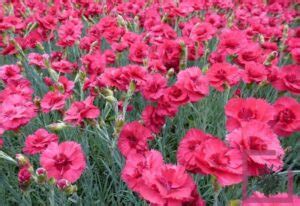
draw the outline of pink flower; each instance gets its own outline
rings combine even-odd
[[[157,111],[157,108],[153,106],[147,105],[142,113],[142,118],[144,122],[146,127],[150,129],[153,133],[159,133],[161,129],[165,123],[165,116],[160,115]]]
[[[276,135],[265,123],[257,121],[252,121],[239,128],[234,130],[229,134],[226,137],[230,144],[234,148],[239,149],[246,154],[247,167],[249,172],[249,175],[256,176],[267,173],[271,170],[274,171],[278,171],[282,169],[283,163],[282,159],[283,159],[284,152]]]
[[[30,120],[36,116],[36,110],[37,110],[34,104],[30,101],[26,99],[23,96],[16,94],[12,95],[10,95],[1,103],[0,104],[0,127],[1,127],[6,130],[15,130],[22,126],[26,125]]]
[[[196,163],[196,158],[198,154],[197,147],[201,146],[204,142],[213,137],[212,135],[204,133],[204,132],[198,129],[192,128],[186,134],[182,139],[179,144],[179,146],[177,152],[177,160],[181,165],[185,166],[187,170],[194,172],[200,172]]]
[[[84,170],[86,166],[85,156],[80,145],[73,141],[66,141],[60,144],[53,142],[45,149],[41,155],[40,159],[40,163],[42,167],[46,169],[48,177],[52,177],[56,179],[56,180],[65,179],[72,183],[79,179]]]
[[[66,98],[67,97],[59,92],[55,91],[56,92],[49,91],[49,92],[45,94],[45,95],[41,101],[41,108],[43,112],[47,113],[51,111],[60,110],[64,109]]]
[[[54,134],[49,133],[44,129],[39,129],[33,134],[28,136],[25,141],[25,147],[23,148],[23,152],[28,154],[33,155],[38,153],[42,153],[47,147],[50,143],[55,142],[57,143],[58,141],[58,136]]]
[[[43,69],[47,66],[45,64],[46,60],[50,57],[49,56],[48,54],[42,54],[44,55],[37,53],[31,53],[28,55],[29,63],[30,65],[34,65],[39,67]]]
[[[81,30],[83,26],[80,19],[76,20],[71,20],[67,21],[59,27],[58,32],[59,41],[58,41],[57,45],[64,47],[70,46],[74,45],[75,41],[79,39],[81,35]]]
[[[223,91],[226,86],[232,87],[238,83],[240,79],[240,73],[238,69],[234,66],[227,63],[216,63],[212,65],[207,72],[207,77],[209,81],[211,86],[215,88],[215,89],[219,91]]]
[[[89,96],[83,101],[77,101],[73,103],[72,103],[71,107],[65,112],[64,122],[65,121],[72,124],[77,125],[81,124],[84,119],[96,119],[100,115],[100,111],[97,107],[93,105],[94,98]]]
[[[141,188],[139,193],[142,197],[150,202],[150,203],[160,205],[181,205],[184,203],[193,202],[193,195],[195,187],[196,187],[194,183],[192,178],[187,174],[184,167],[175,165],[166,164],[157,169],[157,171],[152,171],[148,170],[144,172],[143,176],[145,176],[145,183],[149,188]]]
[[[242,180],[243,169],[242,154],[238,149],[232,149],[227,146],[224,142],[217,138],[210,138],[203,142],[200,146],[196,148],[196,160],[197,168],[204,174],[210,174],[216,176],[218,182],[221,186],[225,186],[240,183]]]
[[[300,94],[300,70],[298,65],[288,65],[286,66],[285,66],[280,70],[279,77],[277,81],[273,82],[273,86],[280,91],[288,91],[294,94]]]
[[[196,67],[191,67],[179,72],[177,76],[178,80],[177,79],[176,85],[181,89],[186,92],[191,102],[196,102],[198,101],[209,94],[209,85],[208,80],[202,73],[200,68]]]
[[[275,102],[273,106],[276,112],[275,115],[274,120],[270,122],[275,133],[281,136],[288,136],[292,134],[294,132],[300,131],[300,104],[294,99],[290,97],[281,97]]]
[[[63,73],[72,73],[74,69],[74,64],[73,64],[70,62],[66,60],[59,60],[61,61],[56,61],[51,63],[52,68],[57,71]]]
[[[255,191],[251,196],[246,199],[242,201],[242,206],[296,206],[300,205],[300,197],[296,195],[290,195],[286,193],[279,193],[275,195],[269,195],[267,196],[260,192]],[[281,202],[277,200],[284,200],[284,202]]]
[[[129,57],[128,55],[129,60],[135,63],[142,64],[143,64],[143,62],[148,56],[149,51],[148,50],[148,45],[142,42],[136,42],[136,43],[130,46],[129,53]]]
[[[123,127],[120,133],[118,141],[118,147],[122,155],[126,156],[127,157],[130,152],[140,153],[145,151],[148,150],[148,146],[147,141],[153,139],[152,135],[150,130],[139,123],[140,122],[135,121],[130,123],[129,123],[124,126]]]
[[[167,81],[162,75],[158,74],[154,74],[152,75],[148,75],[143,83],[141,88],[141,92],[145,98],[146,99],[150,101],[154,101],[154,102],[158,100],[163,96],[167,86]]]
[[[245,65],[245,69],[242,73],[242,78],[245,83],[259,83],[263,81],[266,81],[268,76],[268,72],[263,64],[252,62],[246,62]]]
[[[0,79],[4,81],[5,82],[7,82],[9,80],[18,80],[22,78],[21,73],[20,75],[21,71],[21,70],[19,66],[15,65],[5,65],[0,67]]]
[[[257,120],[261,122],[266,123],[270,122],[273,119],[275,112],[272,106],[267,102],[263,99],[247,98],[248,99],[237,98],[233,98],[228,101],[228,102],[225,107],[225,112],[227,120],[226,121],[226,127],[228,131],[231,131],[242,126],[246,123],[252,120]]]

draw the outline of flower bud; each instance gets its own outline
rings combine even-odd
[[[22,191],[26,190],[29,186],[31,181],[32,175],[28,168],[28,167],[24,166],[26,167],[23,167],[19,170],[18,175],[18,179],[19,185]]]
[[[70,186],[66,187],[64,191],[69,195],[73,194],[77,192],[77,186],[75,185],[68,185]]]
[[[46,176],[47,173],[45,169],[43,168],[38,168],[36,171],[37,178],[37,182],[40,183],[40,184],[45,182],[47,178],[47,174]]]
[[[59,179],[61,180],[58,180],[56,184],[57,186],[60,190],[65,190],[69,185],[70,187],[70,182],[68,180],[64,179]]]
[[[16,154],[16,159],[18,163],[18,166],[21,167],[26,167],[30,166],[30,162],[28,158],[22,154]]]
[[[66,128],[67,126],[67,124],[63,122],[58,122],[60,123],[55,123],[45,126],[50,129],[50,130],[55,132],[56,131],[60,131]]]
[[[172,68],[168,70],[167,75],[166,75],[168,79],[174,76],[175,72],[173,68]]]
[[[113,94],[114,94],[112,90],[108,88],[103,88],[105,89],[101,89],[101,94],[103,94],[105,96],[113,96]]]

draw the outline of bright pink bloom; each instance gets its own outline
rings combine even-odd
[[[61,61],[56,61],[51,63],[52,68],[57,71],[63,73],[72,73],[74,69],[74,65],[70,62],[66,60],[59,60]]]
[[[194,41],[196,41],[200,43],[204,41],[206,41],[212,38],[215,32],[215,29],[211,24],[207,23],[197,23],[192,29],[190,34],[190,38]]]
[[[229,134],[226,137],[230,144],[233,148],[240,149],[246,155],[247,167],[248,175],[256,176],[270,172],[270,170],[275,171],[280,171],[283,165],[283,161],[282,161],[284,153],[276,134],[270,129],[268,125],[262,122],[256,121],[252,121],[239,128],[234,130]]]
[[[176,85],[181,89],[186,92],[191,102],[196,102],[198,101],[209,94],[209,86],[208,79],[202,73],[200,68],[196,67],[191,67],[179,72],[177,76],[178,81],[177,79]]]
[[[250,197],[249,197],[243,201],[242,202],[242,206],[296,206],[300,205],[300,197],[296,195],[290,195],[286,193],[281,193],[274,195],[269,195],[267,196],[260,192],[255,191]],[[282,202],[279,201],[282,200]]]
[[[69,109],[65,112],[65,114],[64,121],[76,125],[80,125],[84,119],[96,119],[100,115],[100,111],[97,107],[93,105],[94,98],[89,96],[83,101],[79,101],[73,102]]]
[[[237,98],[233,98],[228,101],[228,102],[225,107],[225,112],[227,120],[226,121],[226,127],[228,131],[231,131],[242,126],[246,123],[252,120],[257,120],[264,123],[267,123],[273,119],[275,112],[272,106],[267,102],[263,99],[247,98],[248,99]]]
[[[219,139],[214,137],[206,140],[200,145],[196,149],[196,164],[198,169],[204,174],[210,174],[216,176],[217,180],[220,185],[225,186],[240,183],[242,180],[243,169],[242,154],[238,149],[232,149],[227,146],[224,142]]]
[[[43,69],[47,66],[45,64],[46,60],[50,57],[49,56],[48,54],[42,54],[44,55],[37,53],[31,53],[28,55],[29,63],[30,65],[34,65],[39,67]]]
[[[127,157],[130,152],[140,153],[144,152],[148,149],[148,145],[147,141],[153,139],[153,137],[150,130],[139,123],[139,122],[135,121],[129,123],[124,126],[123,127],[120,133],[118,141],[118,147],[121,153],[126,157]]]
[[[242,78],[244,82],[249,84],[250,83],[259,83],[267,80],[267,78],[268,72],[263,64],[252,62],[246,62],[245,65],[245,69],[242,73]]]
[[[56,91],[56,92],[49,91],[49,92],[45,94],[45,95],[41,101],[41,108],[43,112],[47,113],[51,111],[60,110],[61,110],[64,108],[66,99],[66,96],[62,94],[61,93]]]
[[[40,163],[42,167],[46,169],[48,177],[52,177],[56,179],[56,180],[65,179],[72,183],[79,179],[84,170],[86,166],[86,162],[84,153],[81,147],[81,145],[73,141],[65,141],[60,144],[52,142],[41,155],[40,159]]]
[[[198,129],[192,128],[194,129],[190,129],[182,139],[179,144],[179,146],[177,152],[177,160],[181,165],[185,166],[187,170],[194,172],[200,172],[196,163],[196,158],[198,154],[198,152],[197,147],[201,147],[204,142],[213,137],[212,135],[204,133],[204,132]]]
[[[147,105],[142,113],[142,118],[146,127],[150,129],[153,133],[159,133],[161,129],[165,123],[165,116],[159,115],[158,111],[157,113],[157,108],[153,106]]]
[[[58,142],[58,136],[54,134],[49,133],[44,129],[39,129],[33,134],[28,136],[25,141],[25,145],[23,149],[23,152],[28,154],[33,155],[38,153],[42,153],[47,147],[50,143],[54,142]]]
[[[146,99],[150,101],[154,101],[154,102],[160,99],[164,94],[166,90],[167,84],[167,80],[162,75],[158,74],[154,74],[152,75],[148,75],[143,83],[141,88],[141,92],[145,98]]]
[[[224,87],[225,89],[227,86],[231,87],[235,85],[239,82],[240,78],[240,71],[234,66],[230,64],[226,63],[215,63],[208,69],[207,73],[207,77],[209,81],[211,86],[215,88],[216,90],[220,91],[224,91]]]
[[[176,106],[181,106],[187,104],[189,100],[188,92],[183,89],[183,88],[178,85],[175,84],[167,89],[164,96],[165,101]]]
[[[59,40],[57,44],[58,45],[64,47],[70,46],[74,45],[75,41],[79,39],[81,35],[81,30],[83,27],[81,20],[77,19],[79,20],[71,20],[67,21],[63,24],[62,24],[58,30],[58,34]]]
[[[288,91],[295,94],[300,94],[300,70],[298,65],[288,65],[286,66],[285,66],[280,70],[279,77],[277,81],[273,82],[273,86],[280,91]]]
[[[273,121],[271,121],[272,129],[273,127],[274,132],[280,136],[288,136],[292,134],[294,132],[300,131],[300,104],[294,99],[290,97],[281,97],[275,102],[273,106],[276,112],[275,117]]]
[[[128,55],[129,60],[135,63],[142,64],[143,64],[144,60],[148,57],[149,50],[148,52],[148,45],[142,42],[136,42],[136,43],[130,46],[129,53],[129,57]]]
[[[15,65],[5,65],[0,67],[0,79],[4,81],[4,82],[8,82],[7,81],[12,79],[13,80],[18,80],[22,78],[21,73],[20,75],[21,71],[21,70],[19,66]]]
[[[0,127],[1,127],[6,130],[15,130],[22,126],[26,125],[30,120],[36,116],[36,111],[37,109],[33,103],[22,96],[17,94],[13,94],[15,95],[10,95],[1,103],[0,104]]]

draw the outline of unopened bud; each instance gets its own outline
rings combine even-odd
[[[70,186],[70,182],[68,180],[64,179],[59,179],[61,180],[58,180],[56,184],[59,189],[64,190],[69,186]]]
[[[26,167],[30,166],[30,162],[28,158],[22,154],[16,154],[16,159],[18,163],[18,166],[21,167]]]
[[[58,122],[60,123],[55,123],[45,126],[50,130],[55,132],[56,131],[60,131],[66,128],[67,126],[67,124],[63,122]]]
[[[168,79],[174,76],[175,72],[173,68],[172,68],[168,70],[167,75],[166,75]]]
[[[37,178],[37,182],[40,183],[40,184],[45,182],[47,178],[47,174],[46,176],[47,173],[45,169],[43,168],[38,168],[36,171]]]

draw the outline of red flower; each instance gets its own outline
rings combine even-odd
[[[32,155],[43,152],[47,147],[50,143],[54,142],[58,142],[58,136],[54,134],[49,133],[44,129],[39,129],[33,134],[28,136],[25,141],[25,147],[23,148],[23,152],[28,154]]]
[[[198,101],[209,94],[209,85],[208,80],[202,73],[199,67],[191,67],[187,69],[179,72],[177,76],[178,79],[176,83],[176,86],[185,92],[186,92],[191,102],[196,102]]]
[[[226,123],[226,127],[228,131],[231,131],[242,126],[246,123],[252,120],[257,120],[264,123],[268,123],[269,121],[273,120],[274,114],[275,112],[272,106],[262,99],[249,98],[247,99],[237,98],[234,98],[230,99],[225,107],[225,112],[227,120]]]
[[[145,98],[146,99],[150,101],[154,101],[154,102],[158,100],[164,95],[167,85],[167,80],[162,75],[158,74],[154,74],[152,75],[148,75],[143,83],[142,82],[141,92]]]
[[[245,83],[259,83],[263,81],[267,80],[268,74],[268,72],[263,64],[252,62],[246,62],[245,65],[245,69],[242,74],[242,78]]]
[[[286,66],[285,66],[280,70],[279,77],[277,81],[273,82],[273,86],[280,91],[288,91],[295,94],[300,94],[300,70],[298,65],[288,65]]]
[[[80,145],[73,141],[66,141],[58,145],[58,143],[51,143],[41,155],[40,159],[40,163],[42,167],[46,169],[48,177],[52,177],[56,179],[56,180],[65,179],[72,183],[79,179],[85,168],[86,164],[85,156]]]
[[[145,151],[148,150],[148,146],[147,141],[153,139],[153,136],[151,135],[151,131],[136,121],[135,121],[125,125],[122,129],[119,136],[118,143],[118,147],[121,153],[126,157],[128,156],[130,152],[140,153]]]
[[[60,93],[61,92],[54,91],[56,92],[49,91],[43,98],[41,101],[41,107],[43,112],[47,113],[51,111],[60,110],[64,108],[66,99],[66,96]]]
[[[294,99],[290,97],[281,97],[275,102],[273,106],[276,112],[274,120],[270,122],[275,133],[281,136],[288,136],[292,134],[294,132],[300,131],[300,104]]]
[[[159,115],[157,111],[157,108],[152,106],[147,106],[142,113],[142,118],[144,122],[146,127],[150,129],[153,133],[159,133],[161,129],[165,123],[165,116]]]
[[[72,124],[77,125],[81,124],[84,119],[96,119],[100,115],[100,111],[97,107],[93,105],[94,98],[92,97],[87,97],[86,100],[73,102],[69,109],[65,112],[65,114],[64,121],[65,121]]]
[[[220,91],[224,91],[224,88],[226,88],[226,86],[230,86],[230,87],[235,85],[239,82],[240,78],[240,73],[238,69],[234,66],[227,63],[216,63],[212,65],[207,72],[207,77],[212,87],[213,86],[216,90]]]
[[[282,160],[283,158],[284,152],[276,135],[265,123],[257,121],[252,121],[233,131],[229,134],[226,137],[230,144],[234,148],[239,149],[246,154],[247,159],[247,171],[249,171],[249,175],[256,176],[267,173],[271,170],[274,171],[278,171],[282,169],[283,164]]]

